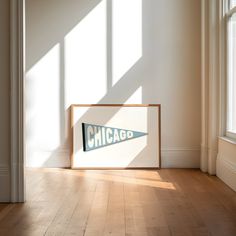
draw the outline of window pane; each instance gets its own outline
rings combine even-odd
[[[229,32],[228,37],[229,35],[228,41],[229,39],[228,52],[228,60],[229,64],[228,79],[228,131],[236,133],[236,14],[233,14],[229,22]]]
[[[231,9],[236,6],[236,0],[229,0],[229,4],[230,8]]]

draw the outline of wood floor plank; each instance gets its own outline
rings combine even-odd
[[[23,204],[0,204],[0,235],[13,236],[67,235],[90,236],[196,236],[236,236],[236,193],[216,177],[203,174],[199,170],[183,169],[141,170],[89,170],[51,169],[28,169],[27,174],[27,202]]]

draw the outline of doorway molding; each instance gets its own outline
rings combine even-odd
[[[10,71],[10,78],[11,86],[10,90],[11,110],[11,157],[10,161],[11,191],[11,202],[25,202],[25,174],[24,167],[25,141],[24,108],[24,86],[25,64],[25,0],[11,0],[10,3]]]

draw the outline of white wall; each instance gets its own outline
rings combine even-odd
[[[228,138],[219,138],[219,150],[217,158],[217,163],[216,168],[217,166],[216,172],[217,176],[223,180],[229,186],[236,191],[236,146],[236,142],[231,140]]]
[[[111,1],[101,0],[59,0],[26,0],[26,120],[27,166],[69,166],[69,108],[72,103],[160,103],[162,107],[162,163],[164,167],[199,167],[200,149],[200,17],[200,0],[115,0]]]
[[[10,19],[9,0],[0,0],[0,27],[1,31],[0,36],[0,96],[1,94],[0,105],[1,112],[0,119],[0,202],[9,201],[10,197],[10,187],[9,189],[10,183],[10,145],[10,50],[9,46],[10,30]]]

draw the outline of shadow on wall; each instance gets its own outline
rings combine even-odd
[[[26,144],[26,166],[38,166],[65,167],[70,166],[69,150],[70,146],[69,112],[71,104],[86,104],[161,103],[164,107],[162,127],[163,132],[162,141],[164,146],[195,146],[199,144],[200,136],[200,81],[196,78],[200,77],[199,48],[195,24],[196,10],[199,4],[193,0],[166,1],[162,0],[155,1],[129,0],[73,0],[69,1],[63,0],[26,0]],[[115,114],[110,114],[103,119],[103,126]],[[162,25],[165,19],[165,29]],[[166,13],[170,16],[166,19]],[[91,115],[89,109],[87,115]]]

